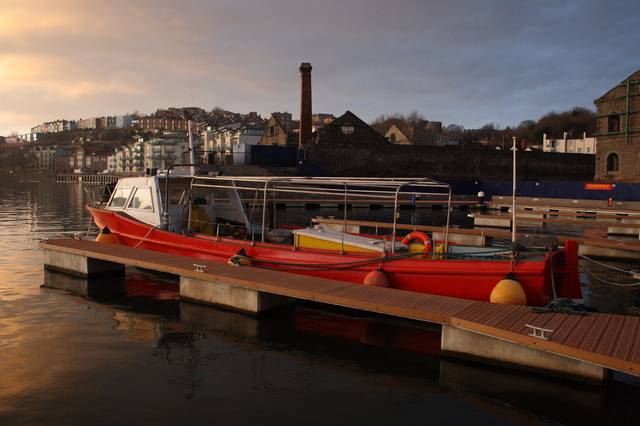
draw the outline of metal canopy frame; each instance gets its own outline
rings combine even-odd
[[[447,196],[447,216],[445,234],[445,251],[448,251],[448,242],[452,196],[451,185],[429,178],[376,178],[354,177],[289,177],[217,176],[193,176],[191,188],[219,188],[262,192],[262,242],[265,242],[266,226],[267,195],[270,191],[275,200],[276,193],[296,193],[310,195],[344,195],[344,223],[343,230],[346,230],[347,212],[347,204],[348,198],[363,198],[393,201],[393,225],[392,238],[396,241],[398,202],[400,196]],[[395,244],[392,244],[392,252],[395,251]]]

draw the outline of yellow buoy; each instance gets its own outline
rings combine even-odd
[[[510,272],[505,278],[498,282],[492,291],[490,297],[490,302],[500,304],[527,305],[527,300],[526,295],[520,283],[514,279]]]
[[[107,244],[119,244],[119,241],[117,235],[112,233],[111,232],[108,227],[105,226],[97,236],[96,238],[96,242]]]

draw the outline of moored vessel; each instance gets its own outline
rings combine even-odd
[[[451,190],[448,184],[425,178],[346,178],[203,176],[168,172],[163,175],[120,179],[106,202],[96,206],[87,206],[103,237],[108,232],[110,241],[119,244],[238,265],[246,265],[351,282],[355,284],[384,286],[405,290],[471,299],[542,306],[556,297],[581,298],[577,266],[577,245],[569,240],[563,247],[519,248],[468,247],[449,242]],[[318,225],[305,228],[277,222],[277,204],[284,194],[296,194],[316,201],[328,198],[342,200],[345,223],[341,230]],[[443,240],[432,241],[430,234],[420,232],[398,235],[396,225],[400,202],[432,195],[448,199],[447,221]],[[391,203],[393,207],[393,223],[391,235],[379,236],[350,233],[346,224],[348,203],[359,199],[373,199]]]

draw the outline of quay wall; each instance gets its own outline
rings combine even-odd
[[[468,180],[510,180],[512,173],[512,151],[508,150],[475,149],[466,147],[441,147],[382,144],[367,145],[330,144],[332,145],[315,145],[309,148],[308,158],[312,166],[336,176],[375,176],[379,177],[396,176],[400,177],[423,176],[439,179]],[[595,155],[552,153],[533,151],[518,151],[517,170],[518,180],[543,181],[593,181],[595,170]]]

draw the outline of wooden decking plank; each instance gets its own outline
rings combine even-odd
[[[584,317],[577,315],[571,315],[566,320],[562,327],[554,332],[554,340],[558,342],[564,342],[567,338],[567,337],[571,335],[581,322],[583,321]]]
[[[626,318],[625,316],[617,315],[612,315],[611,320],[602,334],[602,338],[598,342],[594,352],[604,355],[610,356],[613,351],[624,325]]]
[[[468,310],[464,318],[475,322],[479,322],[484,323],[483,319],[495,317],[501,317],[503,313],[504,309],[500,309],[495,307],[491,305],[482,305],[480,309],[476,309],[476,310],[472,312]],[[463,316],[456,313],[456,317],[463,317]]]
[[[497,317],[491,318],[484,322],[486,325],[498,328],[510,329],[512,325],[520,321],[530,312],[528,308],[524,308],[520,306],[507,305],[511,308],[504,313],[502,317]]]
[[[343,305],[358,309],[371,309],[377,312],[390,314],[394,312],[403,312],[413,318],[423,318],[435,322],[442,323],[442,318],[438,315],[434,313],[426,311],[412,309],[404,304],[409,301],[408,297],[412,297],[413,293],[403,294],[394,294],[394,289],[377,289],[359,286],[353,286],[354,288],[345,288],[328,295],[330,300],[340,299],[349,301]],[[390,299],[389,295],[393,296]]]
[[[424,310],[424,308],[420,309],[419,307],[423,305],[425,301],[425,299],[419,298],[407,298],[407,299],[403,301],[398,303],[398,307],[405,309],[418,310]]]
[[[547,324],[552,321],[557,314],[554,312],[550,312],[552,313],[536,314],[528,324],[534,326],[543,328],[547,328]]]
[[[425,308],[437,313],[442,314],[450,304],[450,302],[449,298],[443,297],[439,297],[438,299],[434,299],[432,304],[431,304],[426,307]]]
[[[477,316],[487,312],[494,312],[496,311],[491,304],[479,303],[475,303],[465,307],[456,313],[455,316],[462,319],[473,321]]]
[[[611,354],[612,357],[622,359],[629,360],[635,338],[640,322],[640,317],[626,317],[624,328],[621,331],[619,339],[616,341],[615,346]]]
[[[628,361],[640,364],[640,323],[636,330],[631,349],[628,357]]]
[[[608,326],[614,315],[607,314],[603,314],[601,321],[595,321],[591,328],[588,330],[584,337],[584,340],[580,344],[579,348],[583,349],[590,352],[595,352],[596,349],[602,337],[605,330]]]
[[[518,310],[518,306],[510,305],[503,305],[503,308],[494,308],[493,306],[481,315],[477,316],[473,320],[476,322],[486,324],[494,324],[502,321],[510,315],[514,310]]]
[[[543,327],[547,329],[553,330],[549,338],[552,340],[557,341],[560,339],[556,336],[556,332],[562,329],[565,324],[569,321],[570,323],[570,316],[565,314],[557,314]]]
[[[586,316],[582,316],[577,319],[577,323],[572,334],[568,335],[561,343],[572,347],[581,347],[583,343],[592,329],[594,325],[599,321],[600,316],[590,314]]]
[[[527,330],[524,324],[530,324],[536,317],[537,319],[538,314],[528,311],[519,321],[515,322],[509,327],[504,329],[507,331],[516,333],[520,334],[524,334]]]
[[[455,299],[451,298],[453,299],[450,304],[446,305],[442,311],[442,315],[454,315],[452,314],[458,312],[467,307],[475,302],[464,299]]]

